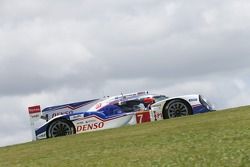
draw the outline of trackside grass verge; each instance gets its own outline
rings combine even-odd
[[[191,167],[195,166],[200,167],[221,167],[225,166],[240,167],[245,167],[250,166],[250,106],[243,107],[184,117],[180,118],[149,123],[133,126],[128,126],[120,128],[69,136],[39,141],[0,148],[0,167],[18,166],[22,167],[49,166],[53,167],[58,166],[106,166],[110,167],[129,166],[141,167],[146,166],[176,166]]]

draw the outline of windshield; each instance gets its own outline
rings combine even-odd
[[[123,112],[134,112],[142,110],[146,109],[145,108],[144,104],[140,101],[138,100],[130,100],[132,101],[128,101],[124,103],[120,104],[115,104],[118,105],[120,107]]]

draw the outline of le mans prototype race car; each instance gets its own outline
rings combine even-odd
[[[40,106],[35,106],[29,107],[29,112],[33,134],[33,140],[69,135],[112,128],[120,127],[126,125],[133,125],[145,122],[149,122],[195,114],[208,112],[213,110],[212,106],[200,95],[188,95],[176,97],[167,97],[164,95],[149,94],[148,92],[138,92],[99,99],[96,99],[85,101],[55,106],[44,108],[41,112]],[[34,122],[40,119],[44,119],[47,122],[37,129],[34,128]]]

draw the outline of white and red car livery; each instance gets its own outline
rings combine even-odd
[[[163,95],[151,94],[145,91],[146,92],[139,92],[98,99],[96,99],[85,101],[55,106],[45,108],[40,113],[40,106],[29,107],[30,118],[33,131],[33,140],[61,136],[99,130],[120,127],[126,125],[133,125],[142,123],[183,116],[211,111],[213,110],[210,104],[200,95],[188,95],[169,98]],[[35,130],[33,126],[38,117],[46,120],[45,124]]]

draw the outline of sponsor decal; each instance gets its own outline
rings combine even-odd
[[[32,114],[37,113],[41,111],[40,106],[41,105],[36,105],[38,106],[33,106],[28,108],[29,114]]]
[[[31,116],[30,114],[30,118],[39,118],[41,116],[38,114],[34,115],[33,113]]]
[[[194,99],[189,99],[189,102],[193,102],[199,100],[196,98],[192,98]]]
[[[85,117],[84,116],[84,114],[80,114],[76,115],[70,116],[70,120],[74,120],[77,119]]]
[[[98,105],[97,103],[95,108],[98,109],[102,107],[102,103],[98,103]]]
[[[139,124],[145,122],[150,122],[151,121],[150,118],[150,113],[148,112],[138,112],[140,113],[136,113],[136,122]]]
[[[82,121],[76,122],[77,125],[88,124],[98,121],[95,119],[86,119],[88,120],[84,120]],[[77,119],[76,121],[78,121]]]
[[[154,115],[155,121],[156,121],[161,118],[163,117],[162,113],[161,113],[154,111]]]
[[[79,125],[88,124],[98,121],[95,119],[89,119],[87,120],[79,121],[79,123],[77,119],[76,122],[77,120],[76,124]]]
[[[68,114],[66,115],[71,114],[74,112],[72,111],[66,111],[64,112],[60,112],[54,113],[52,114],[52,118],[56,116],[61,115]]]
[[[76,122],[76,125],[81,125],[85,123],[84,121],[79,121],[81,122]]]
[[[96,122],[96,119],[89,119],[84,122],[86,123]]]
[[[39,105],[35,106],[32,106],[28,108],[30,118],[30,122],[33,129],[34,128],[33,125],[34,127],[34,122],[40,119],[41,114],[41,110]]]
[[[92,130],[100,129],[104,127],[104,122],[98,122],[100,123],[95,123],[87,124],[79,126],[77,126],[76,131],[79,132],[87,131]]]

